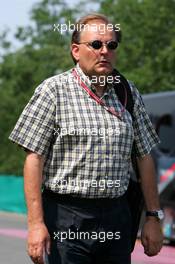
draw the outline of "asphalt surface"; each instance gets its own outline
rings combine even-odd
[[[32,264],[32,262],[28,256],[26,250],[26,238],[27,234],[26,223],[26,216],[22,215],[0,212],[0,264]],[[132,264],[175,264],[175,247],[165,246],[163,248],[159,255],[154,257],[148,257],[143,253],[143,249],[139,241],[137,241],[134,251],[132,255]]]
[[[26,217],[22,215],[12,214],[0,212],[0,264],[32,264],[32,262],[28,256],[26,250],[26,238],[27,234],[26,227]]]

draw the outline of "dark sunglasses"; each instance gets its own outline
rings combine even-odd
[[[97,50],[101,48],[103,45],[108,46],[106,47],[110,50],[115,50],[118,46],[118,42],[116,41],[108,41],[105,43],[99,40],[95,40],[91,42],[82,42],[77,44],[87,44],[91,46],[92,48]]]

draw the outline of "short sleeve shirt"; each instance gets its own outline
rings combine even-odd
[[[134,140],[136,144],[136,156],[141,157],[150,153],[151,149],[160,141],[151,123],[140,94],[134,85],[130,83],[134,103],[133,120],[129,112],[126,110],[122,113],[123,106],[120,102],[115,92],[113,85],[109,85],[102,98],[107,107],[112,107],[119,113],[121,113],[121,119],[113,115],[95,101],[89,95],[76,80],[71,70],[52,77],[46,80],[36,88],[34,94],[24,109],[15,126],[9,138],[14,142],[23,147],[45,157],[45,161],[43,171],[43,186],[53,192],[88,198],[111,198],[118,197],[124,194],[128,187],[132,145]],[[92,83],[77,64],[75,68],[77,72],[85,84],[91,90],[95,90]]]

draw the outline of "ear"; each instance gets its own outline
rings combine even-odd
[[[79,59],[79,45],[74,43],[71,45],[71,51],[73,56],[76,60],[78,63]]]

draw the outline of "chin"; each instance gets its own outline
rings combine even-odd
[[[100,69],[98,69],[97,73],[100,74],[108,75],[108,74],[112,72],[112,68],[110,67],[103,67]]]

